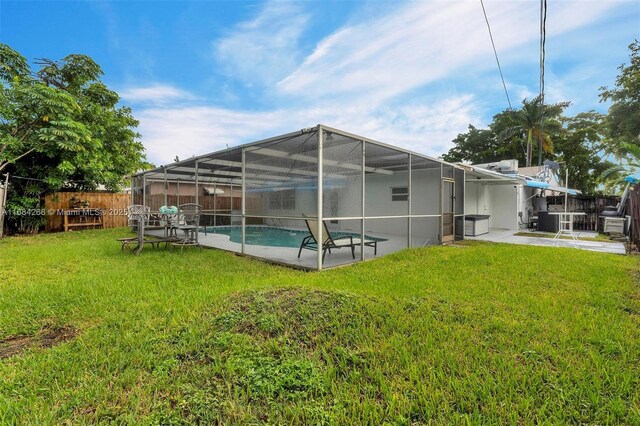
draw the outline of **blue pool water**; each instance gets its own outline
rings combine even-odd
[[[278,247],[289,247],[296,248],[300,247],[303,238],[309,235],[308,231],[295,230],[282,228],[263,226],[246,226],[245,244]],[[229,235],[231,242],[237,243],[241,243],[241,226],[219,226],[215,227],[207,227],[207,233]],[[360,237],[360,234],[338,231],[331,231],[332,238],[336,238],[346,236]],[[376,241],[383,241],[383,239],[367,236],[366,239]]]

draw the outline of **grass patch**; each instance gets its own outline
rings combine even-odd
[[[214,250],[146,250],[139,256],[122,253],[114,238],[125,235],[124,230],[100,230],[0,240],[0,341],[21,336],[42,336],[45,330],[65,326],[83,332],[53,346],[31,344],[23,351],[0,360],[0,423],[53,424],[67,423],[240,424],[266,423],[279,424],[562,423],[640,424],[640,301],[638,258],[562,248],[466,242],[464,247],[410,249],[373,261],[319,273],[296,271]]]

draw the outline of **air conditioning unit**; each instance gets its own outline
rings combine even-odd
[[[516,173],[518,170],[518,159],[510,159],[508,160],[503,160],[496,162],[481,164],[474,165],[474,166],[502,173]]]

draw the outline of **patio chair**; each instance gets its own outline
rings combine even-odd
[[[626,211],[627,203],[628,201],[631,184],[628,184],[625,189],[621,197],[621,199],[617,206],[606,206],[600,214],[602,216],[609,217],[613,217],[624,218]]]
[[[328,229],[326,222],[323,221],[322,234],[320,239],[322,242],[322,248],[323,253],[322,258],[323,263],[327,250],[331,254],[331,249],[335,249],[347,247],[351,248],[352,256],[355,260],[355,247],[361,245],[362,241],[359,237],[348,236],[333,238]],[[311,220],[307,219],[305,222],[309,231],[310,235],[304,238],[299,249],[298,258],[300,258],[303,249],[318,250],[317,220]],[[367,240],[366,237],[363,245],[374,248],[374,255],[377,255],[377,240]]]
[[[142,205],[130,205],[127,209],[126,215],[127,217],[127,226],[133,231],[137,231],[137,227],[139,226],[140,220],[145,221],[150,213],[150,208],[146,206]],[[125,249],[130,250],[133,248],[130,246],[138,241],[138,236],[133,237],[125,237],[115,239],[122,244],[121,249],[123,252]]]
[[[138,220],[139,222],[141,215],[146,224],[148,221],[150,214],[150,207],[142,205],[130,205],[127,209],[128,226],[132,228],[138,225]]]
[[[172,229],[176,231],[180,231],[184,232],[184,238],[171,244],[174,246],[180,246],[181,248],[187,245],[194,246],[199,246],[198,236],[198,232],[200,228],[200,217],[202,208],[201,205],[193,203],[189,203],[178,206],[178,219],[177,224],[173,225]]]
[[[163,227],[154,225],[153,220],[158,221],[157,216],[154,220],[150,207],[142,205],[132,205],[127,208],[128,227],[137,232],[137,236],[131,237],[117,238],[116,240],[120,242],[122,251],[130,251],[139,254],[142,250],[144,244],[151,244],[152,247],[160,247],[160,244],[165,243],[165,248],[170,242],[175,241],[175,238],[165,236],[165,238],[156,237],[149,239],[144,238],[145,231],[151,229],[159,229]]]

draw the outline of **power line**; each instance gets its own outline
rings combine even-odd
[[[16,179],[30,181],[45,182],[49,182],[46,180],[37,178],[25,177],[13,175],[11,175],[11,179]],[[68,180],[64,182],[67,183],[87,183],[87,182],[91,183],[93,181],[83,180]]]
[[[512,107],[508,93],[505,81],[499,60],[492,33],[489,21],[486,12],[483,2],[483,0],[480,1],[485,19],[490,37],[491,42],[493,49],[496,61],[502,82],[503,86],[510,110],[512,110]]]

